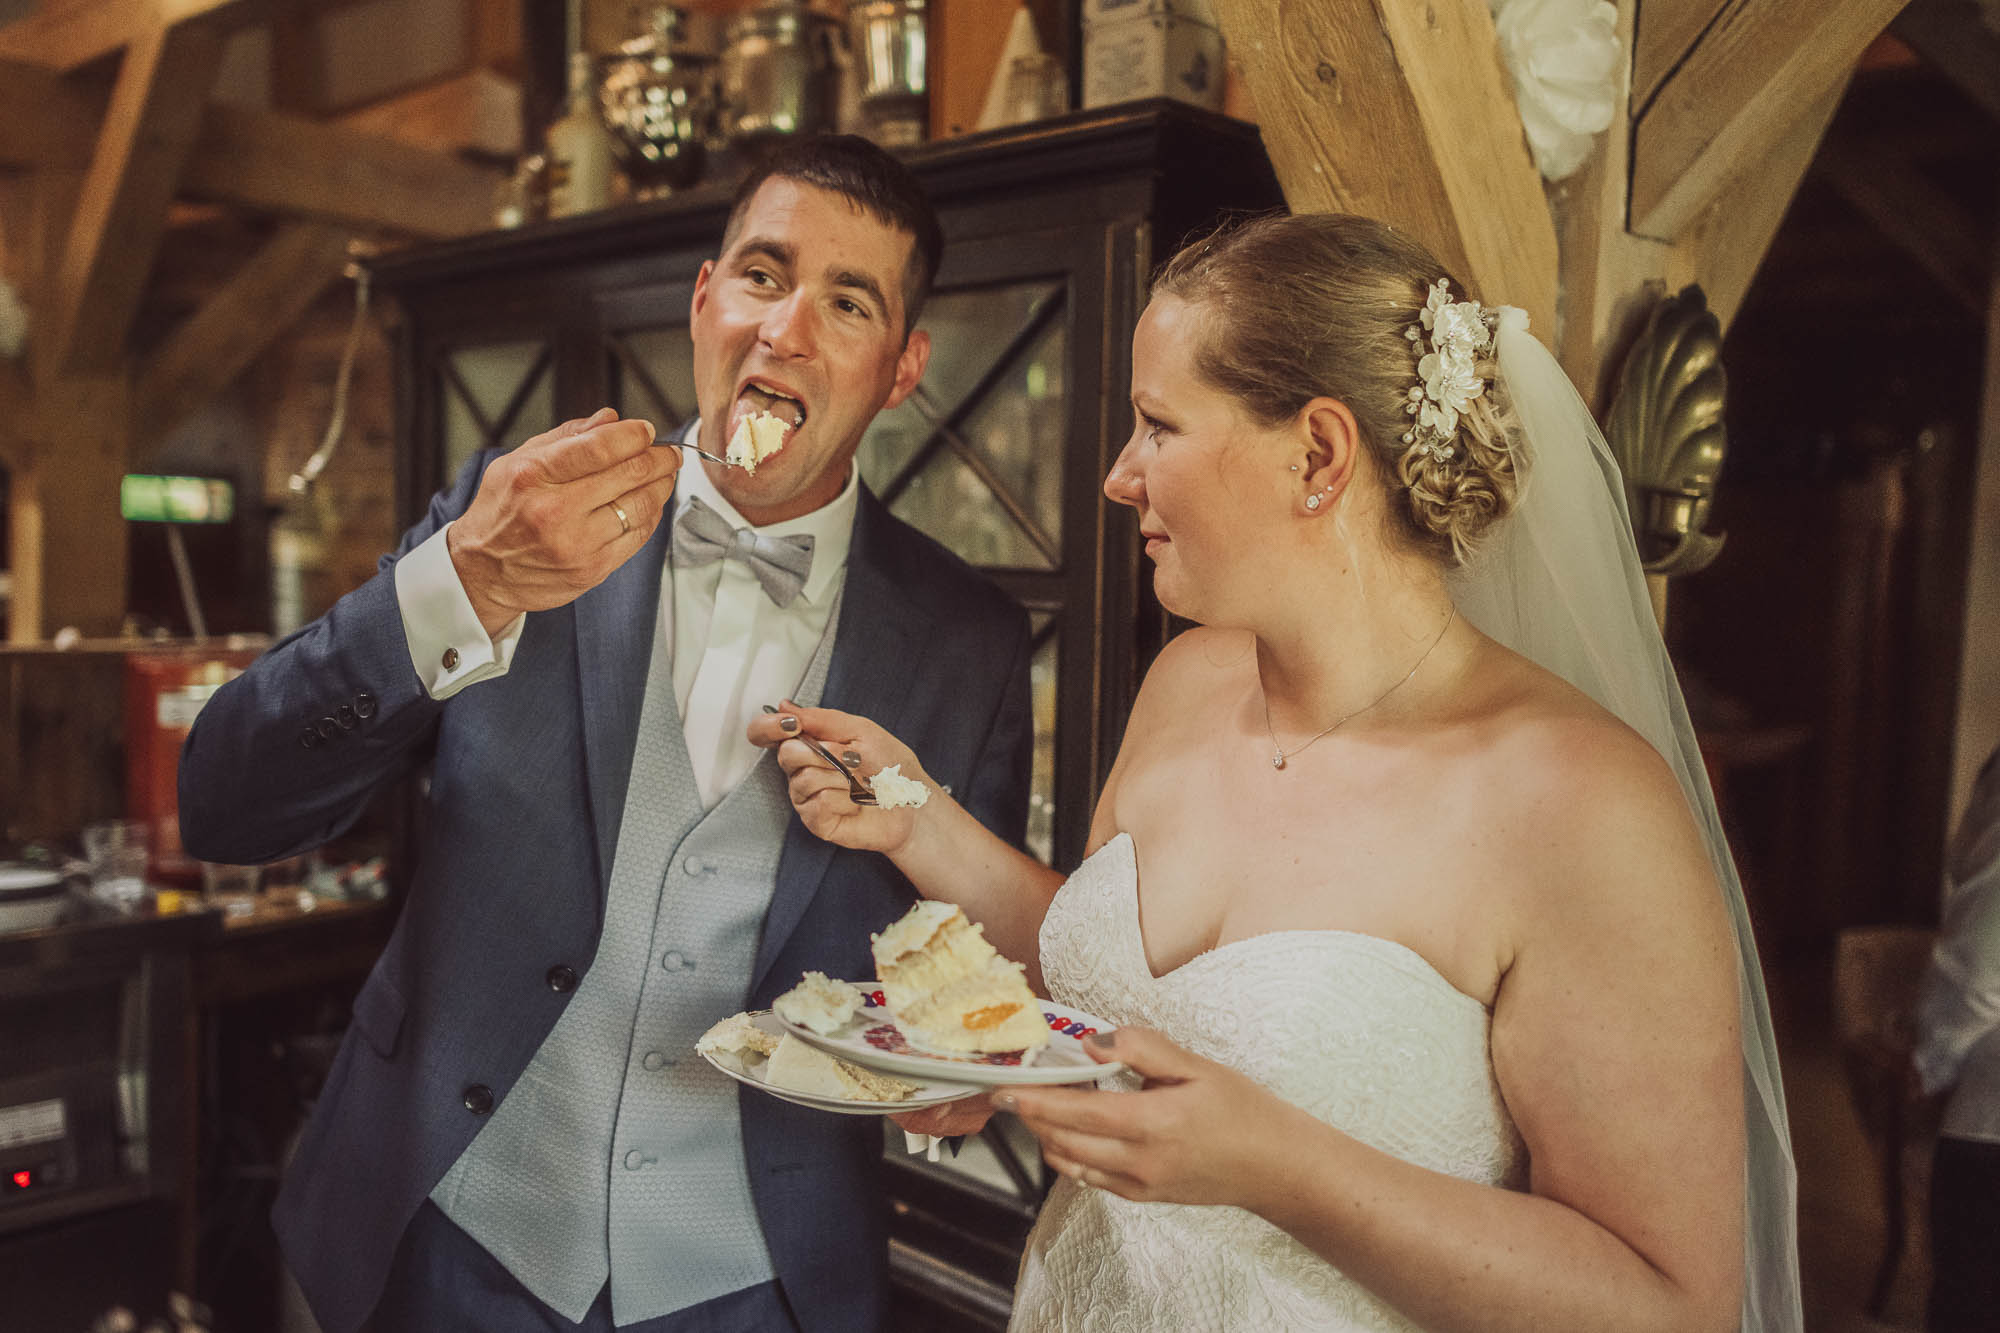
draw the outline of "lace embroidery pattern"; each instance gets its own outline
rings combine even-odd
[[[1120,1024],[1151,1026],[1205,1057],[1226,1063],[1371,1146],[1422,1166],[1478,1182],[1520,1188],[1526,1177],[1526,1151],[1502,1103],[1489,1058],[1490,1015],[1408,950],[1388,940],[1337,931],[1294,931],[1246,938],[1205,954],[1158,979],[1149,974],[1139,933],[1135,853],[1122,834],[1083,864],[1057,896],[1042,927],[1042,966],[1052,997]],[[1130,1202],[1063,1180],[1053,1190],[1024,1255],[1012,1329],[1107,1333],[1111,1330],[1402,1330],[1416,1327],[1279,1229],[1242,1209]]]

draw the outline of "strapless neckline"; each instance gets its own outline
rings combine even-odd
[[[1290,928],[1256,933],[1223,942],[1202,951],[1165,972],[1155,973],[1146,947],[1140,905],[1140,881],[1136,860],[1136,842],[1128,832],[1120,831],[1086,858],[1086,863],[1108,854],[1130,872],[1120,877],[1129,885],[1130,939],[1134,947],[1136,968],[1156,985],[1169,984],[1226,962],[1231,954],[1318,940],[1337,948],[1358,948],[1380,955],[1384,961],[1490,1016],[1491,1008],[1485,1002],[1457,987],[1417,950],[1387,937],[1339,928]]]

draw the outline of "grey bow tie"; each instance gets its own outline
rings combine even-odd
[[[691,496],[675,524],[673,535],[673,558],[676,566],[695,568],[729,557],[746,563],[771,601],[780,608],[788,606],[799,596],[811,568],[815,538],[805,534],[777,538],[746,528],[736,528],[696,497]]]

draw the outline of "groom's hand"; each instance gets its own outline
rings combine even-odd
[[[677,448],[652,449],[653,427],[642,419],[619,420],[614,410],[605,407],[588,419],[573,420],[529,440],[488,466],[469,510],[448,528],[447,545],[462,586],[488,634],[498,633],[519,614],[562,606],[594,587],[646,544],[661,518],[672,493],[682,456]]]

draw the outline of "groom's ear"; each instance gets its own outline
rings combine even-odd
[[[1302,470],[1304,486],[1336,502],[1352,479],[1363,442],[1356,417],[1345,403],[1331,397],[1319,397],[1308,402],[1297,419],[1301,445],[1307,460]]]

